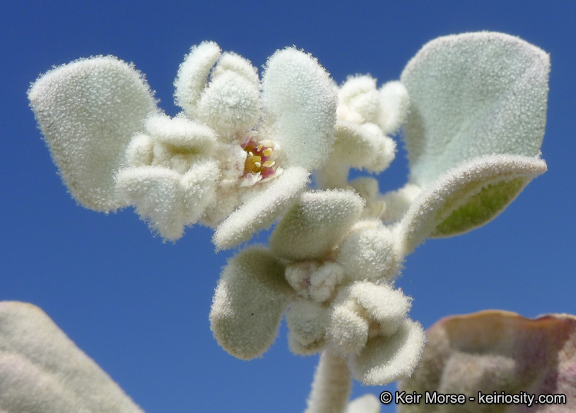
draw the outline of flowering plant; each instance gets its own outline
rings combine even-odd
[[[77,201],[85,207],[106,212],[131,205],[156,233],[173,242],[183,235],[185,227],[200,222],[216,229],[213,240],[218,249],[231,248],[249,240],[253,234],[277,222],[267,246],[250,246],[239,252],[224,268],[214,296],[209,322],[217,342],[229,353],[244,360],[260,356],[271,346],[284,313],[290,333],[290,349],[299,355],[323,352],[308,403],[308,412],[343,411],[379,411],[379,401],[366,397],[348,404],[351,376],[365,384],[380,385],[412,376],[401,385],[415,389],[428,388],[443,369],[426,364],[436,346],[432,335],[427,338],[420,324],[407,318],[411,300],[393,285],[407,255],[428,238],[455,236],[486,224],[504,210],[532,179],[547,170],[539,154],[546,120],[549,60],[543,51],[513,36],[485,32],[443,37],[428,43],[407,65],[399,80],[377,87],[377,80],[364,74],[350,77],[339,87],[313,57],[291,47],[277,52],[269,59],[261,78],[249,61],[208,41],[194,47],[181,65],[175,83],[175,99],[183,112],[172,118],[162,113],[141,73],[115,57],[92,57],[58,67],[41,76],[28,91],[32,109],[66,186]],[[31,406],[42,406],[42,411],[137,411],[141,410],[38,309],[22,303],[4,303],[0,309],[0,345],[7,349],[0,375],[11,390],[0,394],[1,407],[10,411],[33,411]],[[402,126],[410,164],[408,183],[396,191],[380,194],[378,180],[370,176],[349,180],[350,167],[381,174],[395,157],[396,144],[391,137]],[[479,379],[488,377],[496,370],[485,363],[492,358],[488,345],[475,358],[483,368]],[[458,358],[444,357],[450,368],[462,368]],[[476,325],[458,328],[458,337],[465,337]],[[310,174],[314,173],[317,189],[308,190]],[[568,347],[549,346],[554,352]]]

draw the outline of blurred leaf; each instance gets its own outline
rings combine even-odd
[[[508,395],[540,395],[561,394],[566,395],[566,404],[540,404],[538,412],[564,412],[576,410],[576,315],[548,315],[530,320],[514,313],[492,310],[468,315],[447,317],[439,321],[427,331],[428,342],[425,347],[421,361],[411,377],[400,382],[399,389],[408,393],[416,392],[422,394],[435,391],[445,394],[466,394],[466,404],[425,404],[399,405],[399,412],[517,412],[526,410],[527,404],[478,404],[479,392],[491,395],[504,393]],[[467,400],[472,395],[476,401]]]
[[[142,413],[141,409],[133,403],[99,366],[81,351],[42,310],[33,305],[19,302],[0,302],[0,413]]]

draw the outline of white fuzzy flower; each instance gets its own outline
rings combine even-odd
[[[312,354],[327,348],[346,359],[355,378],[367,384],[384,384],[409,375],[417,363],[424,341],[422,326],[406,318],[411,301],[402,292],[391,287],[390,282],[399,270],[403,257],[398,254],[392,234],[378,220],[360,221],[365,201],[351,191],[339,190],[305,192],[285,215],[271,236],[269,250],[262,248],[250,248],[240,253],[228,263],[216,290],[210,317],[212,330],[220,345],[236,357],[248,359],[261,355],[274,341],[282,315],[289,306],[286,318],[290,333],[290,349],[297,354]]]
[[[255,232],[271,224],[307,185],[310,172],[321,167],[332,149],[336,104],[336,98],[329,75],[313,58],[293,48],[280,50],[269,59],[260,84],[257,71],[248,61],[233,53],[222,53],[214,42],[205,42],[193,48],[181,66],[175,84],[175,100],[183,109],[186,116],[211,128],[216,135],[216,148],[213,154],[219,165],[219,183],[216,189],[215,199],[201,219],[210,225],[218,225],[213,241],[220,248],[227,248],[246,240]]]
[[[199,221],[217,228],[214,241],[218,248],[228,248],[246,240],[255,232],[271,224],[291,203],[307,185],[311,171],[322,167],[332,149],[336,111],[336,94],[328,74],[312,57],[293,48],[278,51],[268,60],[261,83],[255,68],[245,59],[233,53],[222,53],[216,43],[206,42],[193,48],[181,66],[175,84],[175,97],[184,112],[172,119],[160,113],[142,76],[129,65],[113,57],[97,57],[78,61],[54,69],[38,79],[29,91],[32,107],[65,183],[74,197],[85,207],[105,212],[130,205],[164,238],[174,240],[181,237],[185,227]]]

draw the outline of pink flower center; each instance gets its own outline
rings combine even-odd
[[[247,154],[244,169],[244,176],[251,175],[260,175],[260,182],[271,178],[276,174],[277,166],[274,160],[276,156],[273,143],[271,142],[265,142],[259,143],[250,138],[241,145],[241,146]]]

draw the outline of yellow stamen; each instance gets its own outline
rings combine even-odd
[[[274,151],[274,143],[265,140],[263,143],[258,143],[250,138],[240,146],[246,151],[246,157],[244,167],[244,176],[247,179],[243,182],[250,182],[246,185],[252,185],[257,182],[264,182],[273,178],[276,174],[276,162],[272,159],[276,158]]]

